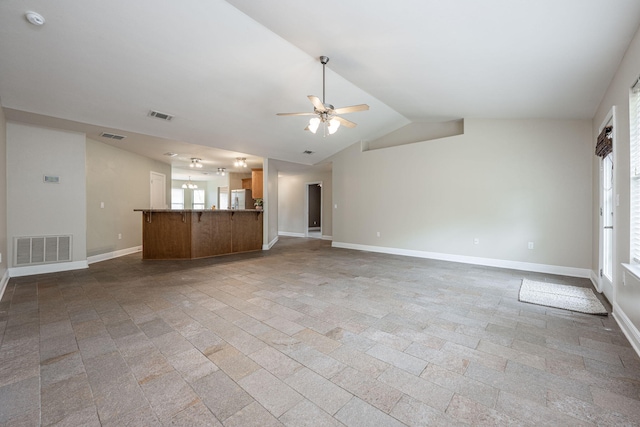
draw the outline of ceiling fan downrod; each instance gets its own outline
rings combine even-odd
[[[325,103],[325,67],[328,62],[329,62],[329,58],[326,56],[320,56],[320,61],[323,65],[323,96],[322,100],[323,106]]]

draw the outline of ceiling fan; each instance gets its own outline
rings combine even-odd
[[[339,108],[334,108],[334,106],[325,102],[325,67],[329,60],[327,56],[320,56],[320,61],[323,66],[323,93],[322,102],[317,96],[309,95],[308,98],[314,106],[314,112],[284,113],[277,113],[277,115],[284,116],[317,116],[310,119],[308,126],[304,129],[310,131],[315,134],[321,123],[324,125],[324,135],[335,133],[341,124],[351,129],[357,124],[337,115],[368,110],[369,106],[365,104],[361,104],[357,105]]]

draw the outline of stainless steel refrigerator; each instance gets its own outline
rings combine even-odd
[[[251,190],[247,189],[237,190],[231,190],[231,209],[255,209],[253,199],[252,200]]]

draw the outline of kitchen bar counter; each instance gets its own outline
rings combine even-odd
[[[263,228],[263,212],[256,210],[181,210],[159,209],[135,209],[134,211],[142,212],[143,230],[143,259],[189,259],[202,258],[234,253],[262,250]]]

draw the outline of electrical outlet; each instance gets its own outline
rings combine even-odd
[[[479,238],[474,238],[473,243],[476,245],[480,244],[479,243]]]
[[[533,248],[534,250],[534,242],[528,242],[528,249],[532,250]]]
[[[376,232],[376,236],[379,237],[381,236],[381,234],[378,230],[378,232]]]
[[[122,234],[120,233],[119,232],[118,237],[119,240],[122,239]]]
[[[104,208],[105,206],[104,202],[100,202],[100,208]]]

